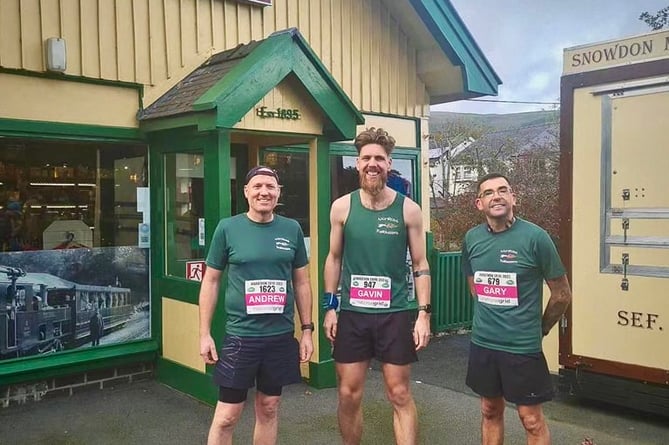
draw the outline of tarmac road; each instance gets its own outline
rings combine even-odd
[[[122,385],[112,389],[96,390],[0,409],[0,444],[14,445],[153,444],[204,444],[213,408],[151,380]],[[413,369],[413,392],[418,406],[421,444],[439,444],[474,445],[480,443],[479,400],[464,385],[464,368],[469,339],[466,334],[434,338],[428,349],[420,353],[420,360]],[[594,445],[669,444],[669,419],[649,416],[634,412],[588,402],[559,399],[544,405],[554,444],[584,445],[589,438]],[[279,440],[280,444],[318,444],[329,445],[339,443],[336,416],[336,393],[335,389],[315,390],[303,384],[286,387],[282,401]],[[375,364],[369,373],[363,406],[364,416],[363,444],[393,444],[391,408],[385,400],[381,375]],[[525,444],[525,436],[513,407],[508,407],[506,419],[506,444]],[[249,402],[237,428],[235,443],[252,444],[253,412]]]

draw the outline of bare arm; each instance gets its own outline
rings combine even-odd
[[[477,294],[476,293],[475,287],[474,278],[473,276],[467,276],[467,280],[470,292],[472,298],[476,299]]]
[[[542,318],[542,334],[547,335],[566,310],[572,299],[571,289],[566,275],[550,280],[546,280],[547,283],[551,292],[550,298],[544,311]]]
[[[303,267],[293,270],[293,283],[295,294],[295,300],[300,320],[302,325],[306,325],[312,323],[312,297],[308,266],[308,264]],[[312,329],[302,330],[302,334],[300,342],[300,361],[305,362],[309,361],[313,353]]]
[[[293,283],[295,294],[295,300],[301,324],[308,324],[312,322],[312,296],[308,268],[308,264],[303,267],[293,270]]]
[[[336,293],[340,281],[341,273],[343,246],[344,241],[343,236],[343,228],[345,220],[349,210],[350,202],[350,197],[347,195],[336,200],[332,205],[330,213],[330,222],[331,226],[330,235],[330,245],[329,250],[324,267],[324,291],[329,292]]]
[[[330,213],[330,222],[331,226],[330,235],[330,246],[324,267],[324,292],[336,293],[341,276],[343,244],[344,244],[344,224],[350,208],[350,194],[336,200],[332,205]],[[329,341],[333,342],[336,336],[337,328],[337,313],[333,310],[328,310],[325,314],[323,325],[326,337]]]
[[[419,305],[422,306],[430,304],[431,296],[431,278],[426,253],[426,244],[425,233],[423,227],[422,215],[420,207],[413,201],[405,199],[403,211],[405,223],[407,227],[409,249],[412,262],[413,271],[419,275],[414,277],[416,297]],[[417,349],[421,349],[427,346],[430,336],[430,315],[425,311],[419,311],[418,315],[414,328],[414,341]]]
[[[211,325],[218,298],[222,271],[211,267],[207,267],[201,285],[199,297],[199,313],[200,353],[206,364],[214,364],[218,359],[216,348],[211,333]]]

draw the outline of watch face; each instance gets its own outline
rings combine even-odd
[[[428,305],[419,306],[418,309],[419,311],[422,310],[426,312],[427,313],[432,313],[431,304],[426,304]]]

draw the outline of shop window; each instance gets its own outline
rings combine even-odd
[[[190,274],[187,270],[190,261],[203,261],[205,252],[204,233],[204,165],[202,152],[185,152],[183,153],[169,153],[164,155],[165,165],[165,182],[167,210],[166,214],[167,240],[167,274],[176,277],[186,277]]]
[[[331,157],[331,202],[336,199],[359,188],[359,174],[356,168],[356,156],[337,155]],[[387,179],[387,185],[397,191],[405,195],[413,198],[415,192],[414,161],[411,159],[393,158],[392,167]]]
[[[304,233],[305,237],[309,237],[310,232],[309,215],[309,177],[308,154],[304,152],[290,151],[292,152],[281,152],[270,150],[265,150],[263,158],[263,164],[277,171],[279,177],[281,182],[281,195],[275,213],[297,220],[300,224]]]
[[[140,226],[148,222],[147,148],[143,145],[0,138],[0,308],[4,313],[0,326],[0,358],[35,357],[41,354],[137,340],[149,336],[149,250],[140,244]],[[113,301],[103,297],[111,294],[124,296]]]

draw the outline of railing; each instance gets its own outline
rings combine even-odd
[[[435,252],[432,256],[431,272],[432,278],[432,311],[431,326],[433,333],[436,333],[464,328],[471,328],[473,316],[473,301],[468,288],[467,280],[461,270],[461,252]]]

